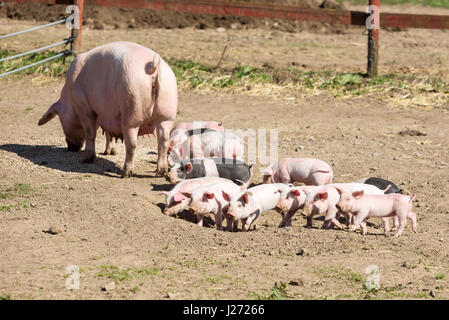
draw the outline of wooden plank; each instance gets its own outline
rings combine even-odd
[[[378,73],[379,49],[379,32],[380,0],[369,0],[370,16],[366,22],[366,26],[368,29],[368,54],[367,73],[368,77],[377,77]]]

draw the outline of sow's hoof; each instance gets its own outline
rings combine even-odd
[[[104,155],[116,155],[117,153],[116,149],[114,148],[113,148],[109,151],[105,150],[103,154]]]
[[[125,171],[123,172],[121,177],[124,178],[129,178],[133,176],[133,172],[131,171]]]
[[[96,157],[94,156],[96,155],[90,155],[92,156],[88,156],[82,160],[82,163],[93,163]]]
[[[167,169],[158,169],[160,168],[156,169],[155,174],[156,176],[161,177],[165,177],[167,180],[167,173],[168,173]]]

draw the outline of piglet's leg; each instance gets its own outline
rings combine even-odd
[[[226,218],[226,223],[227,221],[226,227],[226,231],[231,232],[233,231],[233,223],[232,219],[231,219],[227,217]]]
[[[197,225],[202,227],[203,225],[203,223],[204,215],[200,214],[197,214]]]
[[[221,210],[218,210],[218,211],[215,216],[215,222],[217,230],[222,230],[222,215]]]
[[[366,235],[367,234],[366,219],[364,221],[360,223],[360,224],[362,231],[362,235]]]
[[[134,165],[134,156],[137,143],[138,132],[139,128],[132,128],[122,127],[125,142],[126,152],[126,157],[122,177],[131,177],[133,173]]]
[[[168,172],[168,161],[167,156],[169,144],[169,138],[170,132],[173,126],[174,121],[164,121],[156,124],[156,128],[158,144],[158,153],[157,168],[156,173],[162,176]]]
[[[412,228],[415,233],[417,232],[417,222],[416,215],[415,213],[410,211],[407,216],[407,218],[411,221],[412,225]]]
[[[382,218],[382,226],[384,230],[384,234],[387,235],[389,234],[390,230],[390,226],[388,218]]]
[[[395,235],[393,236],[398,237],[402,234],[402,233],[405,227],[406,223],[406,216],[404,215],[402,215],[398,217],[399,222],[398,229]]]

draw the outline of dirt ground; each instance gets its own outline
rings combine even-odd
[[[82,152],[73,154],[65,151],[64,137],[58,119],[42,127],[37,126],[38,119],[58,97],[64,80],[14,76],[0,80],[0,265],[0,298],[29,299],[241,299],[268,298],[274,292],[291,299],[449,299],[449,253],[449,200],[446,194],[449,187],[448,100],[431,107],[418,105],[404,108],[388,103],[383,96],[369,95],[344,99],[322,94],[291,100],[275,100],[262,96],[236,95],[213,93],[180,92],[178,121],[203,120],[222,120],[226,128],[279,129],[279,157],[316,157],[332,165],[336,182],[347,182],[370,176],[386,177],[401,186],[407,194],[417,194],[413,209],[418,215],[418,234],[413,234],[409,223],[401,238],[384,237],[379,220],[371,219],[366,236],[341,230],[321,230],[322,217],[315,219],[313,228],[304,228],[306,220],[297,214],[290,228],[277,228],[281,217],[274,211],[265,212],[257,222],[257,229],[249,232],[228,233],[214,229],[211,218],[207,227],[198,227],[189,213],[170,218],[160,213],[164,198],[159,191],[171,188],[163,178],[155,178],[156,139],[139,139],[136,157],[136,177],[121,180],[119,173],[124,161],[124,146],[119,143],[118,156],[103,156],[104,140],[100,133],[97,138],[98,159],[91,165],[81,164]],[[366,64],[366,37],[361,29],[347,29],[343,33],[287,32],[258,29],[218,31],[214,29],[140,29],[96,30],[85,28],[83,50],[114,40],[123,39],[139,42],[158,51],[163,57],[188,58],[204,63],[217,62],[228,38],[231,50],[224,60],[225,65],[247,64],[258,66],[268,61],[277,66],[285,66],[297,61],[305,70],[338,70],[346,72],[363,72]],[[382,32],[381,72],[407,72],[422,75],[448,75],[448,32],[437,30],[407,30],[400,32]],[[68,32],[61,27],[51,32],[40,32],[38,37],[25,36],[3,42],[1,47],[22,50],[58,40]],[[375,264],[380,270],[380,291],[370,291],[365,288],[366,268]],[[68,290],[66,268],[71,265],[80,267],[80,290]],[[0,19],[1,33],[36,25],[35,22]],[[258,162],[253,183],[262,182]],[[404,130],[415,130],[423,135],[400,135]],[[114,280],[115,286],[104,290]]]

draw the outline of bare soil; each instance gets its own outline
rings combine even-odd
[[[315,219],[313,228],[304,228],[306,220],[297,214],[290,228],[277,228],[281,218],[275,211],[265,212],[257,222],[257,230],[232,233],[215,230],[211,217],[207,227],[198,227],[189,213],[170,218],[162,214],[164,198],[159,191],[171,188],[164,179],[154,177],[156,156],[156,139],[139,139],[136,157],[136,177],[125,179],[118,177],[124,161],[125,147],[119,144],[118,156],[103,156],[104,139],[99,132],[97,140],[98,159],[91,165],[81,164],[82,153],[66,153],[63,133],[57,119],[40,128],[37,120],[58,97],[64,80],[27,76],[15,76],[0,80],[0,296],[15,299],[245,299],[268,297],[276,282],[289,284],[283,297],[295,299],[434,298],[449,299],[449,251],[449,200],[446,194],[449,188],[448,113],[446,100],[434,108],[415,106],[405,109],[390,103],[382,96],[370,95],[343,99],[323,94],[292,100],[273,100],[264,96],[205,94],[180,92],[178,121],[205,120],[222,120],[226,128],[277,128],[279,132],[279,157],[316,157],[332,165],[336,182],[347,182],[370,176],[384,177],[395,182],[409,194],[417,194],[414,209],[418,217],[418,234],[413,234],[409,223],[401,238],[384,237],[378,220],[370,220],[367,237],[341,230],[321,230],[322,217]],[[285,67],[295,61],[309,70],[363,71],[366,63],[366,39],[362,29],[349,29],[340,34],[314,33],[308,31],[292,33],[259,29],[218,31],[214,29],[143,29],[94,30],[87,28],[84,32],[84,50],[109,41],[124,39],[139,42],[158,51],[163,57],[188,58],[204,63],[217,61],[228,38],[231,49],[224,61],[225,65],[248,64],[257,66],[266,62]],[[409,30],[383,33],[380,72],[400,71],[432,76],[448,74],[448,38],[446,32],[435,30]],[[53,30],[2,42],[2,48],[21,50],[59,39],[67,34],[67,29],[60,27]],[[376,264],[380,270],[380,290],[374,293],[364,289],[366,267]],[[80,290],[66,289],[66,268],[70,265],[79,266],[81,273]],[[0,19],[2,33],[38,24],[34,22]],[[258,162],[253,183],[262,182]],[[116,283],[114,290],[101,290],[112,281]]]
[[[145,28],[150,27],[170,29],[192,27],[199,29],[204,29],[221,27],[239,29],[257,28],[276,29],[293,32],[308,29],[325,28],[327,32],[344,29],[342,27],[315,23],[287,21],[272,19],[260,19],[245,17],[239,17],[204,15],[179,12],[158,11],[137,9],[90,6],[88,1],[86,1],[83,24],[88,27],[96,29],[126,29]],[[6,17],[11,19],[45,21],[54,21],[65,17],[65,5],[53,5],[6,3],[0,10],[0,17]],[[237,2],[264,3],[280,5],[289,5],[307,8],[322,8],[343,9],[343,5],[333,0],[285,0],[277,1],[257,0],[235,1],[227,2]]]

